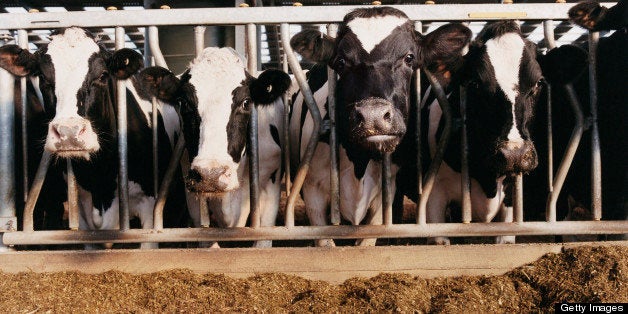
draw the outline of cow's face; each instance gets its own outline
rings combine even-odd
[[[49,126],[45,149],[61,157],[75,157],[89,159],[90,154],[97,152],[103,142],[113,143],[115,139],[116,123],[113,104],[112,78],[126,78],[139,69],[142,64],[142,57],[132,50],[126,49],[121,50],[112,55],[99,46],[91,35],[81,28],[69,28],[51,36],[51,41],[47,46],[32,54],[15,46],[5,46],[0,52],[3,67],[18,75],[38,75],[40,79],[40,86],[44,99],[46,110],[52,119]]]
[[[488,26],[478,37],[471,47],[466,59],[463,82],[467,87],[468,126],[471,152],[480,164],[500,175],[511,173],[527,172],[537,167],[537,155],[528,130],[541,87],[542,73],[539,65],[536,60],[535,46],[521,36],[518,24],[512,21],[504,21]]]
[[[267,70],[256,79],[246,72],[245,65],[239,56],[230,48],[205,48],[202,54],[192,62],[188,71],[181,76],[180,81],[176,79],[166,79],[166,73],[155,73],[148,76],[150,81],[160,84],[161,98],[169,99],[172,82],[176,82],[176,93],[181,103],[180,113],[183,120],[183,130],[189,155],[193,158],[189,175],[186,181],[188,188],[199,193],[218,194],[231,191],[240,187],[238,172],[248,137],[249,120],[251,106],[271,104],[286,91],[290,84],[290,77],[281,71]],[[145,74],[154,69],[149,67],[139,75],[146,82]]]
[[[339,75],[336,92],[339,126],[347,141],[370,152],[380,153],[393,152],[405,133],[408,116],[411,79],[414,71],[418,66],[418,38],[411,21],[400,11],[389,8],[355,10],[346,16],[339,30],[334,55],[328,63]]]

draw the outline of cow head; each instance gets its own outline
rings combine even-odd
[[[192,161],[191,170],[186,181],[188,188],[199,193],[218,194],[231,191],[240,187],[240,178],[238,172],[248,137],[249,121],[251,106],[262,106],[271,104],[287,90],[291,82],[288,74],[275,70],[266,70],[256,78],[247,73],[243,60],[230,48],[210,48],[205,49],[201,55],[191,62],[189,69],[178,79],[173,74],[163,69],[148,68],[140,73],[140,81],[154,85],[152,89],[157,96],[164,99],[175,98],[179,100],[186,145]]]
[[[512,173],[528,172],[536,168],[538,163],[536,151],[530,137],[529,129],[542,84],[542,71],[536,59],[536,46],[522,37],[518,24],[514,21],[500,21],[486,27],[471,45],[461,70],[460,83],[467,86],[467,119],[470,155],[470,162],[479,165],[482,169],[491,171],[499,176]]]
[[[31,75],[40,77],[40,88],[44,97],[46,112],[50,114],[52,119],[49,126],[45,149],[61,157],[75,157],[89,159],[90,155],[98,151],[102,142],[115,142],[115,114],[113,104],[112,82],[115,78],[126,79],[142,67],[142,56],[130,49],[121,49],[112,54],[99,45],[91,35],[83,29],[72,27],[52,35],[50,43],[33,54],[14,45],[0,46],[0,66],[15,75],[22,76]]]
[[[356,148],[348,151],[366,151],[368,155],[378,155],[394,151],[406,132],[410,104],[411,82],[414,72],[421,64],[425,56],[433,54],[434,49],[439,49],[435,43],[449,39],[453,45],[441,52],[445,55],[458,54],[468,43],[471,33],[465,26],[451,28],[434,36],[423,36],[414,30],[414,24],[403,12],[387,6],[355,10],[346,15],[340,26],[336,40],[314,31],[305,31],[296,35],[291,41],[291,46],[304,57],[327,63],[339,75],[336,91],[337,113],[340,138],[343,145]]]

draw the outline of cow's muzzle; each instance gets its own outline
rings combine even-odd
[[[233,169],[226,165],[210,165],[212,166],[203,165],[199,166],[193,162],[191,170],[190,170],[186,179],[186,186],[193,192],[204,194],[219,194],[229,192],[239,188],[239,181],[237,175],[237,169]]]
[[[522,141],[505,141],[499,144],[497,148],[498,152],[497,151],[498,172],[501,174],[524,173],[530,172],[536,168],[538,164],[537,154],[533,142],[521,140]]]
[[[74,157],[89,158],[89,154],[98,151],[100,147],[96,133],[93,130],[89,121],[80,117],[69,117],[71,118],[53,119],[50,124],[46,141],[46,149],[60,157]]]
[[[352,108],[349,114],[350,126],[349,139],[355,143],[370,151],[382,153],[394,151],[405,133],[406,129],[404,118],[400,111],[390,102],[384,99],[374,98],[370,98],[357,103]]]

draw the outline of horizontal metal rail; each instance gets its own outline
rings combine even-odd
[[[84,231],[52,231],[18,232],[5,233],[3,241],[7,245],[19,245],[40,244],[44,245],[63,244],[96,243],[184,242],[217,241],[281,240],[295,240],[326,239],[330,237],[337,239],[378,238],[411,238],[440,236],[461,237],[477,236],[571,234],[618,234],[625,233],[628,228],[628,221],[563,221],[554,223],[540,222],[508,223],[471,223],[467,224],[451,223],[439,223],[423,225],[411,224],[383,225],[367,225],[355,226],[351,225],[331,226],[260,227],[256,228],[241,227],[237,228],[176,228],[159,230],[141,229],[132,229],[124,231],[114,230]]]
[[[302,23],[329,23],[340,22],[348,12],[361,6],[323,6],[319,7],[276,7],[236,8],[207,8],[131,11],[118,10],[114,11],[67,12],[9,13],[0,14],[0,29],[43,29],[75,26],[84,27],[106,27],[111,26],[130,27],[184,25],[244,25],[252,23],[257,24]],[[398,5],[392,6],[405,12],[411,20],[430,21],[461,21],[509,19],[530,20],[567,20],[567,11],[574,5],[557,3],[547,4],[472,4],[430,5]],[[604,3],[601,5],[612,6],[614,3]]]

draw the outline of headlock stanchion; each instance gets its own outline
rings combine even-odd
[[[590,120],[591,126],[591,159],[592,163],[591,168],[591,209],[594,220],[600,220],[602,216],[602,191],[601,180],[602,170],[599,132],[597,120],[597,104],[598,100],[597,95],[597,50],[599,39],[599,32],[590,32],[588,38],[589,83],[590,95],[590,106],[591,116]]]
[[[29,183],[28,168],[28,143],[27,120],[27,78],[25,77],[20,78],[21,112],[21,130],[22,134],[21,138],[22,142],[22,155],[23,197],[25,203],[27,199]],[[18,30],[18,44],[23,49],[28,49],[28,33],[24,30]]]
[[[331,223],[334,225],[339,225],[341,220],[340,213],[340,195],[339,172],[340,165],[339,158],[339,146],[337,133],[336,102],[336,98],[335,93],[337,76],[335,70],[328,66],[328,106],[329,124],[330,166],[330,197]],[[335,24],[328,24],[328,35],[335,38],[336,36],[338,26]]]
[[[461,136],[461,184],[462,198],[461,202],[462,216],[462,223],[470,223],[472,219],[471,194],[470,193],[470,181],[468,159],[468,150],[469,152],[467,133],[466,94],[466,86],[462,85],[460,87],[460,110],[462,119]]]
[[[24,212],[23,231],[1,233],[15,227],[13,126],[14,106],[14,78],[5,71],[0,69],[0,228],[3,245],[37,244],[175,242],[267,240],[336,239],[459,236],[544,235],[553,234],[619,234],[628,232],[628,221],[556,221],[556,202],[584,128],[584,119],[572,86],[566,86],[571,105],[576,113],[577,123],[567,150],[554,179],[552,163],[550,159],[548,178],[550,186],[547,208],[548,222],[523,222],[521,175],[515,179],[515,223],[471,223],[471,209],[469,200],[463,202],[463,223],[426,223],[426,205],[447,144],[451,127],[451,113],[445,93],[431,73],[425,72],[442,109],[445,124],[435,156],[426,176],[422,177],[421,158],[417,160],[418,198],[416,224],[392,224],[391,191],[389,154],[382,160],[382,198],[384,225],[294,226],[294,207],[305,178],[321,132],[322,121],[318,107],[290,44],[289,24],[330,24],[328,34],[333,37],[335,24],[343,20],[345,14],[360,6],[331,6],[304,9],[292,7],[259,7],[246,9],[230,8],[86,12],[49,12],[29,14],[1,14],[0,29],[16,30],[22,46],[27,47],[27,30],[72,27],[112,27],[110,20],[116,20],[116,50],[124,47],[124,27],[147,27],[148,47],[157,65],[168,68],[159,46],[157,26],[188,25],[195,31],[195,48],[198,55],[204,47],[203,34],[206,25],[230,25],[245,26],[247,38],[247,68],[252,75],[257,75],[257,26],[262,25],[280,25],[282,45],[285,53],[283,70],[291,69],[298,83],[314,125],[313,132],[293,183],[285,179],[289,193],[285,217],[285,227],[259,227],[259,164],[258,155],[256,107],[251,108],[250,134],[249,143],[252,228],[163,228],[163,210],[169,189],[185,147],[183,136],[179,137],[162,182],[154,182],[159,188],[155,205],[153,229],[129,229],[127,158],[127,127],[125,81],[119,80],[117,84],[118,120],[118,150],[120,158],[119,186],[120,204],[120,230],[83,230],[33,231],[33,213],[52,155],[45,150],[27,196]],[[545,41],[550,49],[556,46],[553,34],[553,20],[567,20],[568,4],[512,4],[507,6],[496,4],[462,5],[392,6],[405,12],[415,23],[415,28],[421,32],[422,22],[451,21],[483,21],[517,17],[523,20],[544,20]],[[591,123],[593,131],[592,208],[596,219],[601,218],[601,200],[599,146],[596,119],[595,53],[598,33],[591,33],[590,38]],[[332,224],[340,223],[339,203],[338,155],[335,113],[334,85],[336,74],[329,70],[329,103],[332,161],[331,178]],[[70,229],[78,228],[78,202],[70,205]],[[201,227],[209,227],[209,215],[206,200],[201,200]],[[71,163],[67,162],[70,200],[76,199],[72,175]],[[284,149],[288,147],[288,109],[285,114]],[[417,105],[421,103],[420,88],[420,70],[416,72]],[[417,141],[420,148],[420,105],[417,109]],[[26,103],[22,103],[23,134],[26,134]],[[21,101],[26,100],[26,79],[22,79]],[[290,169],[288,154],[284,153],[286,169]],[[551,149],[552,141],[550,128],[548,142]],[[467,194],[469,185],[462,183]],[[153,116],[153,128],[158,124]],[[155,101],[152,112],[157,113]],[[21,144],[27,144],[24,136]],[[551,116],[548,123],[551,128]]]

